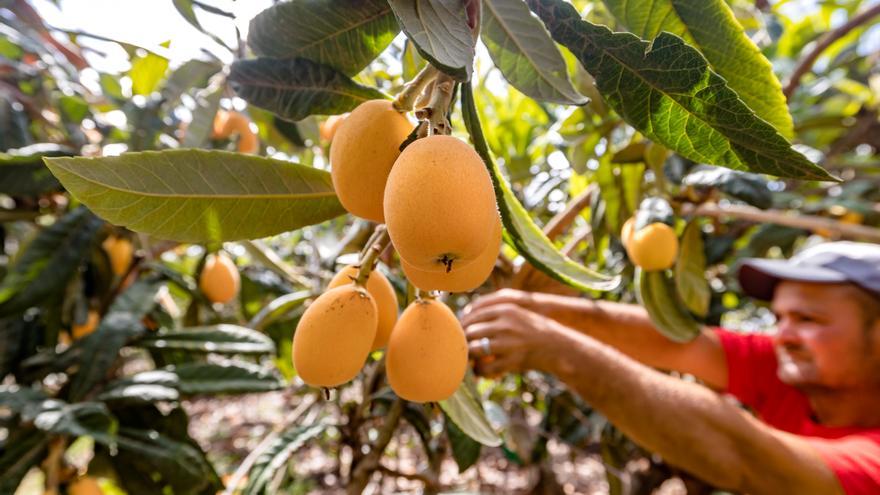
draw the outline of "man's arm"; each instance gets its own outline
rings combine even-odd
[[[622,355],[613,349],[575,331],[562,327],[546,333],[548,352],[535,355],[540,361],[526,365],[556,375],[633,440],[670,462],[720,487],[752,494],[798,493],[803,494],[843,494],[842,490],[834,474],[804,439],[768,427],[719,395],[699,385],[685,382],[652,370]]]
[[[666,338],[656,330],[645,310],[640,306],[556,295],[504,289],[476,300],[471,306],[471,310],[482,309],[481,313],[490,315],[495,312],[502,314],[511,310],[511,305],[516,305],[548,317],[615,348],[630,357],[651,367],[691,374],[718,391],[727,388],[728,373],[725,356],[719,340],[713,332],[705,331],[693,341],[686,343],[676,343]],[[470,323],[466,314],[463,323]]]

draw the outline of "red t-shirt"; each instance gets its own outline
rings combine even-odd
[[[813,414],[806,396],[795,388],[785,384],[777,378],[777,361],[771,336],[739,333],[716,329],[727,358],[729,383],[727,392],[755,411],[760,419],[777,429],[806,437],[837,476],[847,495],[880,495],[880,428],[873,429],[842,427],[835,428],[822,426],[812,419]]]

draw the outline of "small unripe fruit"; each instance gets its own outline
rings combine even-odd
[[[110,236],[105,239],[102,246],[108,256],[113,273],[118,276],[122,276],[126,274],[131,263],[134,250],[132,243],[128,239],[120,237]]]
[[[71,328],[71,334],[74,339],[80,339],[92,333],[97,327],[100,320],[100,317],[97,311],[89,309],[86,321],[81,324],[74,324]]]
[[[377,331],[371,347],[371,352],[380,349],[387,344],[389,337],[398,317],[398,304],[395,290],[384,274],[374,269],[370,275],[365,287],[375,302],[378,314],[378,322]],[[352,284],[358,273],[358,267],[349,265],[336,274],[328,285],[328,289]]]
[[[406,277],[414,286],[424,291],[438,290],[452,292],[468,292],[480,287],[490,275],[494,267],[499,254],[502,238],[502,227],[500,218],[498,218],[493,229],[493,235],[487,247],[476,259],[464,266],[460,266],[449,272],[443,271],[427,271],[416,268],[401,257],[401,266]]]
[[[89,476],[84,476],[75,480],[68,485],[67,492],[70,495],[103,495],[103,491],[100,486],[96,478]]]
[[[678,252],[679,242],[674,230],[669,226],[663,223],[658,222],[650,224],[634,233],[631,238],[627,252],[633,263],[647,271],[656,271],[670,268],[675,262]]]
[[[461,325],[451,310],[444,303],[431,299],[414,301],[402,314],[391,335],[386,356],[386,370],[390,386],[399,397],[414,402],[434,402],[447,399],[456,391],[464,378],[468,362],[467,342]]]
[[[307,384],[318,387],[334,387],[348,382],[358,374],[367,359],[376,333],[378,321],[376,304],[366,290],[350,284],[331,289],[320,296],[305,311],[298,324],[293,339],[293,363],[299,376]]]
[[[469,145],[457,138],[443,135],[436,135],[417,140],[408,146],[399,157],[388,178],[384,199],[385,217],[389,235],[396,250],[412,266],[427,271],[451,271],[472,261],[485,251],[493,234],[493,228],[498,216],[493,186],[488,171],[478,154]]]
[[[635,229],[635,217],[631,217],[626,221],[622,227],[621,232],[621,241],[624,247],[624,248],[628,248],[633,234]]]
[[[339,126],[332,141],[330,151],[331,175],[335,191],[340,201],[347,211],[357,216],[380,223],[384,223],[383,196],[389,172],[400,154],[399,147],[412,131],[413,125],[386,100],[370,100],[359,105]]]
[[[213,255],[209,255],[202,270],[199,281],[199,287],[203,294],[213,303],[227,303],[236,297],[239,291],[240,285],[240,276],[237,268],[231,259],[223,253],[218,253]]]

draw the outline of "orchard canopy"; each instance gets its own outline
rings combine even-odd
[[[537,372],[478,378],[459,318],[474,297],[504,288],[642,305],[663,337],[689,343],[708,325],[766,331],[774,322],[766,305],[745,298],[733,274],[745,257],[782,258],[828,240],[880,241],[880,2],[865,0],[304,0],[237,2],[226,0],[0,0],[0,493],[260,494],[281,493],[617,493],[710,493],[711,488],[632,442],[555,377]]]

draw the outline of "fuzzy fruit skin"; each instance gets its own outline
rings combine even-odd
[[[378,323],[378,312],[374,300],[367,291],[349,284],[331,289],[320,296],[308,307],[298,323],[293,340],[293,363],[298,374],[305,383],[317,387],[336,387],[353,379],[364,365],[375,337]]]
[[[502,238],[502,225],[499,217],[495,224],[492,237],[487,247],[475,260],[448,273],[444,271],[427,271],[417,268],[401,258],[401,266],[406,277],[413,285],[424,291],[431,291],[435,290],[453,292],[469,292],[481,286],[491,274],[499,254]]]
[[[678,254],[679,242],[674,230],[669,226],[663,223],[658,222],[650,224],[634,233],[630,241],[627,251],[633,263],[647,271],[657,271],[669,268],[674,264]]]
[[[330,149],[331,176],[335,191],[345,209],[356,216],[384,224],[383,197],[389,172],[400,154],[399,147],[412,131],[413,126],[406,117],[394,109],[390,100],[370,100],[359,105],[339,125],[335,132]]]
[[[74,324],[71,328],[71,334],[74,339],[80,339],[92,333],[97,327],[100,320],[100,317],[97,311],[89,309],[86,322],[82,324]]]
[[[227,303],[236,297],[240,288],[240,275],[237,268],[231,259],[225,253],[217,253],[208,257],[201,273],[199,280],[199,288],[208,299],[214,303]]]
[[[134,251],[132,243],[127,239],[119,237],[111,236],[106,238],[102,245],[110,261],[112,271],[118,276],[122,276],[126,274],[131,263]]]
[[[84,476],[77,479],[68,485],[67,492],[70,495],[102,495],[104,493],[96,479],[90,476]]]
[[[621,241],[624,247],[624,248],[628,248],[635,230],[635,217],[631,217],[626,221],[622,227],[621,232]]]
[[[446,271],[447,267],[441,260],[445,258],[453,260],[450,272],[476,259],[488,246],[498,214],[493,186],[488,171],[476,151],[462,140],[450,136],[436,135],[420,139],[409,145],[399,157],[389,176],[384,199],[385,217],[389,235],[396,250],[412,266],[427,271]]]
[[[462,327],[451,310],[441,302],[430,299],[414,301],[403,313],[393,331],[389,342],[386,359],[386,370],[390,386],[398,396],[406,400],[420,403],[441,401],[451,396],[458,388],[465,375],[468,355],[466,338]]]
[[[387,345],[392,330],[398,318],[398,302],[394,288],[385,276],[377,270],[373,270],[366,284],[366,289],[372,297],[376,305],[378,313],[378,325],[376,335],[372,344],[371,351],[381,349]],[[353,279],[357,277],[358,268],[353,265],[349,265],[340,270],[328,284],[328,289],[353,284]]]

